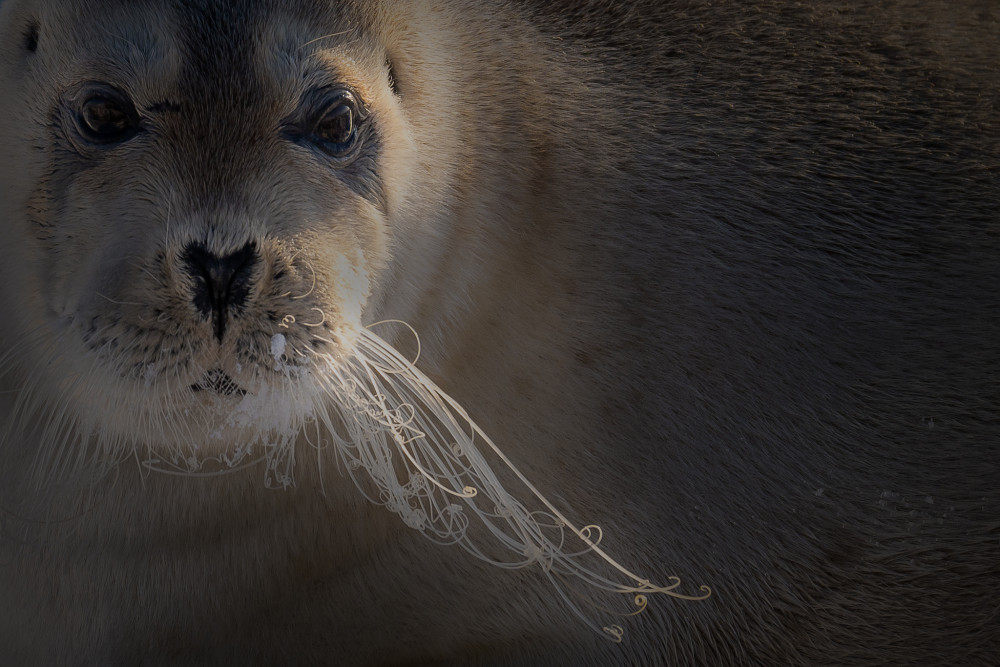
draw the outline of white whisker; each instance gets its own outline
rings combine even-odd
[[[378,336],[367,329],[361,331],[352,355],[344,359],[328,358],[329,365],[319,374],[335,415],[320,413],[349,476],[369,499],[400,515],[404,522],[433,540],[448,544],[454,543],[495,566],[514,569],[539,564],[570,609],[590,625],[617,641],[621,639],[621,626],[597,626],[563,590],[573,579],[599,591],[630,595],[639,611],[647,605],[647,594],[658,593],[684,599],[704,599],[711,591],[701,586],[701,595],[691,596],[676,592],[681,580],[671,576],[669,585],[659,586],[625,568],[600,547],[601,529],[590,524],[579,529],[538,490],[450,396]],[[542,508],[533,510],[504,487],[486,456],[494,457],[527,492],[518,495]],[[624,577],[624,584],[601,574],[585,561],[597,559]],[[363,469],[378,491],[372,498],[358,476]],[[332,422],[342,423],[349,437],[338,437]],[[566,544],[574,537],[581,545],[573,551]],[[491,556],[498,546],[507,557]]]

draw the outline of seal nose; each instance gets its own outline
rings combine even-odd
[[[181,255],[181,260],[194,282],[192,301],[203,318],[212,318],[215,337],[222,342],[230,316],[238,316],[245,308],[250,294],[252,270],[259,260],[257,245],[249,242],[236,252],[221,257],[211,252],[202,243],[192,243],[185,248]]]

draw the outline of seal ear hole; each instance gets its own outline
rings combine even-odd
[[[24,33],[24,46],[26,50],[33,53],[37,50],[39,37],[39,24],[33,21],[28,26]]]
[[[391,59],[387,57],[385,63],[388,74],[388,80],[391,90],[396,96],[401,97],[401,93],[398,84],[398,77],[393,63]]]

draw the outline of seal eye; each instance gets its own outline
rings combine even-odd
[[[338,90],[331,95],[316,118],[309,133],[311,141],[333,158],[346,158],[352,155],[359,143],[359,122],[364,119],[364,114],[352,94],[345,90]]]
[[[102,144],[120,143],[132,137],[137,131],[138,121],[136,111],[123,95],[111,90],[94,91],[85,98],[78,111],[77,123],[83,137],[93,143]]]

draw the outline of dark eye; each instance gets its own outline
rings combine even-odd
[[[124,95],[116,91],[109,89],[91,91],[87,93],[79,107],[77,121],[81,135],[88,141],[98,144],[120,143],[132,137],[138,129],[138,121],[137,114],[133,106]]]
[[[336,92],[327,99],[321,111],[317,116],[310,132],[310,139],[327,154],[336,158],[345,158],[352,155],[359,143],[359,124],[364,118],[363,112],[351,93],[342,90]]]

